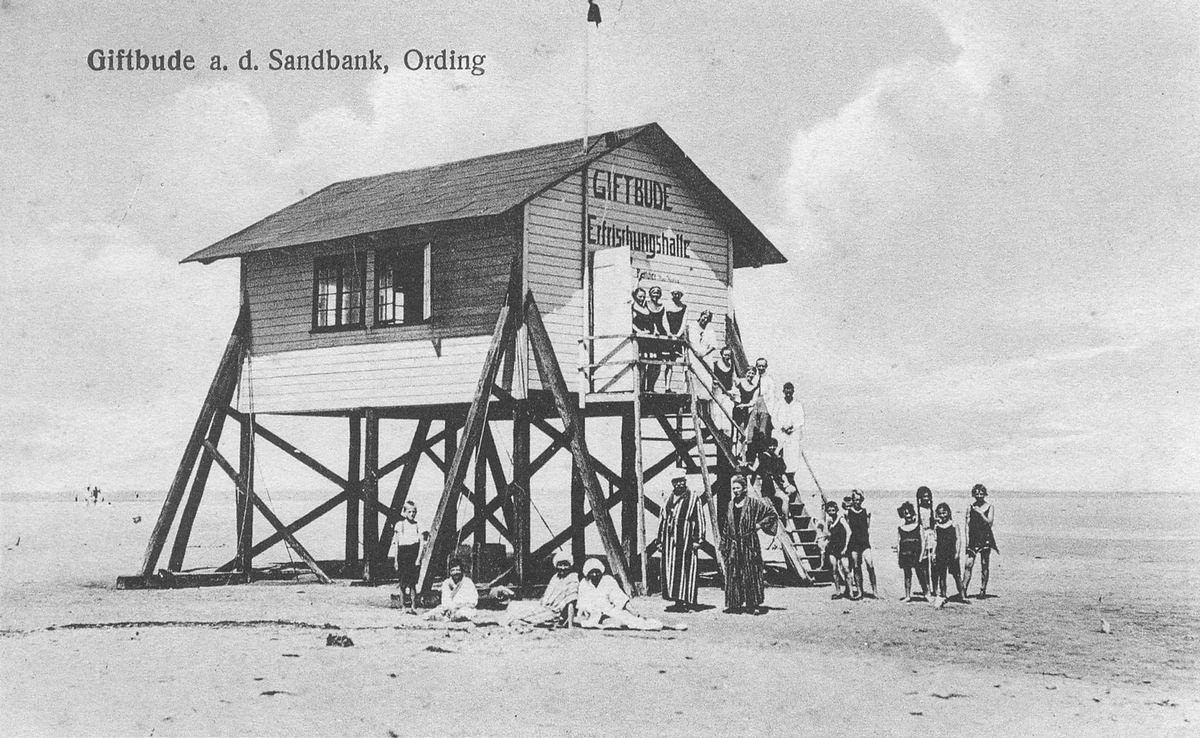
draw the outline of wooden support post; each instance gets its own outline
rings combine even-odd
[[[637,523],[638,504],[637,499],[637,483],[635,421],[632,406],[623,410],[621,416],[621,482],[622,490],[621,513],[621,524],[622,538],[628,560],[632,562],[636,560],[638,540]]]
[[[571,541],[571,554],[575,562],[583,562],[586,557],[586,530],[583,524],[585,513],[585,503],[586,495],[582,476],[577,466],[573,465],[571,476],[570,499],[571,524],[574,531]],[[583,434],[585,420],[581,415],[576,433]]]
[[[346,488],[349,493],[346,498],[345,541],[345,558],[346,570],[350,570],[359,564],[359,519],[360,509],[358,489],[360,485],[362,420],[360,413],[352,413],[348,420],[348,451]]]
[[[181,571],[195,517],[204,492],[211,469],[212,461],[208,454],[200,454],[190,492],[179,521],[168,564],[168,570],[174,572]],[[226,416],[225,410],[218,409],[213,418],[208,434],[208,440],[215,446],[219,445]]]
[[[427,446],[427,440],[432,421],[427,418],[423,418],[418,421],[410,448],[405,455],[409,460],[405,463],[393,494],[390,506],[393,511],[399,511],[403,509],[404,503],[408,496],[418,463],[423,452]],[[379,550],[383,556],[389,555],[394,535],[396,520],[389,517],[385,524],[384,529],[380,539]]]
[[[647,542],[645,519],[645,475],[643,455],[642,420],[642,405],[643,373],[639,358],[633,361],[635,389],[633,396],[633,410],[634,452],[636,485],[634,491],[637,503],[637,537],[638,559],[640,563],[640,584],[643,593],[648,593],[649,584],[648,579]]]
[[[382,577],[382,563],[378,554],[379,526],[378,492],[379,444],[379,418],[376,408],[367,408],[365,412],[364,467],[361,485],[362,496],[366,503],[362,509],[363,579],[368,582],[378,582]]]
[[[141,576],[148,577],[153,575],[187,485],[216,412],[230,403],[239,377],[249,319],[248,305],[244,303],[215,375],[211,383],[199,414],[149,540],[142,565]]]
[[[580,475],[589,504],[594,512],[596,525],[613,574],[627,592],[633,591],[626,561],[617,535],[607,510],[584,435],[580,430],[582,416],[570,401],[561,369],[532,291],[525,298],[525,323],[542,384],[549,387],[559,414],[570,437],[574,465]]]
[[[203,446],[212,456],[215,463],[233,480],[238,493],[245,496],[253,506],[258,508],[265,518],[284,538],[293,549],[306,563],[321,582],[326,583],[332,582],[310,554],[299,542],[292,533],[252,490],[245,487],[238,473],[213,445],[205,441]]]
[[[250,499],[254,493],[254,414],[247,414],[241,423],[241,435],[239,457],[239,465],[240,491],[236,494],[239,501],[237,527],[237,553],[239,561],[238,568],[241,573],[249,577],[252,572],[253,523],[254,519],[253,506]]]
[[[513,406],[513,471],[510,492],[513,499],[514,519],[509,523],[514,535],[514,566],[518,585],[528,585],[531,520],[531,512],[530,483],[531,479],[530,458],[530,421],[527,403],[521,400]]]
[[[485,520],[486,514],[487,472],[487,460],[485,450],[485,443],[481,442],[476,450],[474,466],[474,493],[473,498],[474,518],[480,521],[474,532],[472,546],[471,578],[475,581],[480,581],[481,561],[483,556],[487,527]],[[501,492],[497,491],[498,497]]]

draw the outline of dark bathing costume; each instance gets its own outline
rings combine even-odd
[[[846,529],[840,516],[838,520],[832,523],[826,548],[827,554],[840,556],[844,554],[844,550],[846,542]]]
[[[732,392],[734,368],[731,363],[727,370],[721,370],[719,362],[714,362],[712,369],[713,373],[721,387],[727,392]]]
[[[850,531],[850,537],[847,552],[861,552],[871,548],[869,536],[869,527],[868,514],[865,509],[858,511],[847,509],[844,514],[849,525]]]
[[[955,573],[959,572],[959,564],[957,556],[957,532],[951,523],[944,526],[940,524],[935,526],[936,536],[936,542],[934,554],[934,563],[936,567]]]
[[[919,564],[922,550],[921,529],[919,525],[910,531],[906,530],[902,527],[898,528],[899,535],[898,558],[900,568],[916,568]]]
[[[968,540],[970,544],[968,550],[975,553],[990,549],[998,551],[992,530],[981,512],[973,504],[968,510]]]

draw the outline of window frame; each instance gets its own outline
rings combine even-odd
[[[376,250],[374,257],[374,287],[373,326],[383,328],[420,326],[429,324],[433,317],[431,284],[432,270],[432,241],[390,245]],[[416,254],[420,254],[421,268],[419,283],[421,295],[421,315],[415,319],[410,320],[406,315],[399,318],[394,315],[394,297],[392,306],[393,316],[389,319],[381,318],[386,304],[381,298],[382,289],[390,289],[394,295],[397,288],[395,277],[398,263],[406,257],[411,258]],[[392,284],[386,288],[383,283],[390,275]],[[408,284],[409,288],[417,283],[414,279]],[[409,295],[407,288],[403,294]]]
[[[328,333],[355,330],[362,330],[366,327],[367,299],[366,289],[367,279],[367,254],[363,251],[356,251],[318,256],[313,259],[311,310],[311,333]],[[322,312],[319,308],[321,293],[321,278],[323,269],[331,265],[337,266],[337,281],[335,291],[336,303],[332,311],[336,322],[331,325],[319,325],[319,319]],[[344,296],[350,294],[345,285],[348,268],[357,268],[359,278],[359,318],[357,322],[343,323]]]

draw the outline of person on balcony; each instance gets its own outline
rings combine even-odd
[[[702,310],[696,322],[690,331],[689,340],[698,357],[710,370],[714,368],[720,357],[722,347],[717,336],[716,329],[713,323],[713,313],[708,310]]]
[[[658,334],[659,319],[651,310],[647,300],[648,294],[644,288],[638,287],[632,291],[632,326],[636,337],[639,359],[643,361],[658,361],[658,343],[653,337]],[[641,392],[653,392],[661,367],[655,363],[646,363],[641,366]]]
[[[669,340],[663,342],[664,349],[662,353],[663,360],[675,363],[686,357],[686,348],[684,344],[687,330],[686,316],[688,307],[682,300],[684,293],[677,288],[671,290],[671,302],[666,305],[663,313],[665,330]],[[673,392],[672,383],[675,365],[667,365],[665,372],[664,384],[666,392]]]

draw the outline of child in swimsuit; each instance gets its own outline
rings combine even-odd
[[[850,531],[850,539],[847,546],[847,553],[849,557],[849,565],[858,590],[866,597],[863,572],[865,567],[871,587],[870,597],[874,600],[877,596],[877,584],[869,535],[870,513],[862,506],[865,498],[860,490],[854,489],[851,493],[851,503],[845,514]]]
[[[994,515],[994,506],[986,501],[988,493],[985,485],[977,484],[971,489],[974,501],[967,514],[968,520],[966,550],[967,556],[964,575],[964,592],[969,589],[976,557],[981,560],[981,586],[979,598],[986,598],[990,571],[990,555],[992,551],[998,551],[993,531]]]
[[[952,576],[956,584],[959,600],[966,605],[965,591],[961,577],[959,563],[963,538],[957,525],[951,520],[951,511],[949,505],[943,502],[938,504],[935,513],[936,524],[934,529],[936,537],[933,566],[933,592],[935,604],[940,608],[945,604],[947,597],[946,583],[947,573]]]
[[[898,528],[898,563],[904,574],[905,591],[902,602],[912,602],[912,584],[913,572],[916,571],[919,582],[922,587],[922,598],[928,598],[928,580],[922,564],[922,530],[916,518],[916,511],[912,503],[905,501],[898,509],[898,513],[903,522]]]
[[[852,593],[850,587],[850,579],[846,570],[846,546],[849,536],[849,530],[844,517],[839,516],[839,509],[837,501],[829,500],[824,506],[828,536],[824,551],[826,561],[833,572],[835,589],[833,599],[841,598],[858,599]]]

